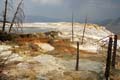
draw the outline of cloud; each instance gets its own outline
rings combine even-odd
[[[119,17],[120,15],[120,0],[31,0],[27,1],[29,0],[24,0],[25,2],[26,10],[26,14],[33,15],[44,16],[56,18],[71,18],[71,13],[73,9],[75,17],[76,18],[77,18],[81,20],[82,18],[84,21],[85,16],[88,15],[89,20],[96,20],[94,21],[99,20],[112,18]]]
[[[42,4],[43,5],[58,5],[63,3],[63,0],[32,0],[33,2]]]
[[[65,0],[67,4],[70,4],[68,5],[74,8],[78,8],[83,6],[86,7],[94,7],[105,8],[109,8],[111,4],[114,4],[110,1],[112,0]]]

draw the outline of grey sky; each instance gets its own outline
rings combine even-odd
[[[106,19],[111,18],[115,18],[120,17],[120,0],[28,0],[30,1],[26,0],[25,1],[25,6],[26,14],[29,15],[45,16],[49,17],[58,18],[70,18],[71,16],[72,8],[74,11],[75,17],[78,19],[84,19],[87,14],[88,16],[91,21],[98,20]]]
[[[84,20],[85,16],[87,15],[90,21],[102,20],[107,19],[120,17],[120,0],[24,0],[25,4],[24,2],[25,13],[26,15],[35,16],[43,16],[55,18],[71,18],[71,15],[72,9],[74,10],[74,14],[76,19]],[[1,0],[0,0],[0,4],[1,2]]]

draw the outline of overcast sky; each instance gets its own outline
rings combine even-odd
[[[92,21],[101,20],[107,19],[120,17],[120,0],[24,0],[24,2],[25,14],[31,16],[42,16],[56,18],[71,18],[72,10],[74,11],[75,18],[77,19],[84,20],[85,16],[88,16],[88,20]]]

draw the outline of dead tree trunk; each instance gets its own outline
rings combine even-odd
[[[113,49],[112,62],[112,66],[115,70],[116,57],[117,44],[117,35],[115,35],[114,38],[114,45]]]
[[[7,12],[8,0],[6,0],[5,3],[5,8],[3,18],[3,23],[2,32],[4,32],[5,31],[6,21]]]
[[[74,40],[74,26],[73,28],[74,24],[74,22],[73,18],[74,20],[74,15],[72,11],[72,43]]]
[[[79,42],[77,42],[77,51],[76,62],[76,66],[75,70],[78,71],[79,69]]]
[[[87,17],[86,15],[85,23],[83,31],[83,34],[81,44],[85,43],[82,41],[84,41],[84,37],[86,28],[87,22]]]
[[[22,5],[23,0],[21,0],[21,1],[18,5],[15,13],[10,26],[9,31],[10,33],[13,26],[17,15],[21,5]]]
[[[112,38],[110,36],[109,41],[107,54],[106,64],[105,75],[106,80],[108,80],[110,75],[110,71],[111,61],[112,47]]]

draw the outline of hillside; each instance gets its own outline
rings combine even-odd
[[[49,28],[50,31],[53,30],[65,32],[69,32],[70,35],[71,29],[72,24],[69,22],[58,22],[56,23],[26,23],[25,22],[24,27],[29,27],[33,28],[31,27],[35,28],[38,27],[36,28],[46,29],[47,32]],[[86,33],[87,35],[92,36],[101,37],[101,38],[109,35],[110,34],[112,33],[105,28],[105,27],[94,24],[87,24]],[[82,35],[82,31],[83,31],[84,24],[80,23],[74,23],[74,30],[75,34],[80,35]],[[96,36],[97,33],[99,35]]]

